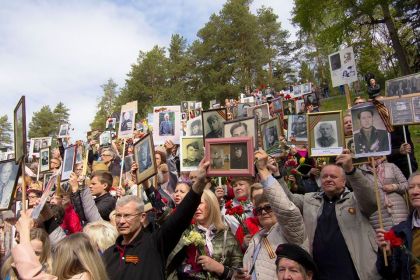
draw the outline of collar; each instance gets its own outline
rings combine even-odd
[[[417,209],[415,209],[412,216],[412,230],[414,227],[419,228],[420,228],[420,215]]]
[[[343,199],[344,198],[350,193],[350,191],[346,186],[344,190],[339,196],[336,196],[330,199],[325,193],[324,191],[320,191],[317,195],[317,196],[315,197],[324,199],[325,201],[332,202],[336,202]]]
[[[134,239],[128,244],[122,245],[123,240],[123,236],[121,234],[116,240],[115,246],[116,244],[116,246],[114,250],[118,250],[119,252],[123,247],[125,252],[125,248],[135,247],[139,245],[141,242],[146,229],[143,227]]]

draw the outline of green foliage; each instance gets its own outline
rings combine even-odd
[[[109,79],[106,84],[101,85],[103,91],[103,95],[100,99],[98,105],[98,111],[97,111],[93,121],[90,125],[92,130],[104,130],[106,121],[111,115],[115,106],[115,102],[118,95],[117,89],[118,85],[111,79]]]
[[[12,128],[12,124],[8,121],[8,116],[6,115],[4,115],[0,117],[0,145],[11,144],[12,142],[12,138],[11,134],[13,130]]]
[[[29,138],[55,136],[57,135],[60,125],[64,124],[69,122],[69,109],[60,101],[56,106],[52,112],[51,108],[47,105],[43,106],[38,112],[34,112],[31,122],[29,124],[29,132],[28,134]]]

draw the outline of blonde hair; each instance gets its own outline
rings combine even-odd
[[[43,270],[48,273],[51,273],[51,246],[48,234],[45,230],[38,228],[33,228],[30,232],[30,240],[38,240],[42,242],[42,252],[39,257],[39,261],[43,267]],[[8,275],[11,280],[19,280],[15,272],[12,268],[12,264],[14,261],[12,255],[9,256],[4,262],[0,273],[1,279],[6,279]]]
[[[206,202],[207,206],[208,213],[208,217],[207,217],[210,221],[210,223],[214,225],[218,231],[224,230],[225,226],[223,222],[219,204],[217,198],[213,192],[209,190],[204,190],[202,195],[202,199]]]
[[[57,276],[58,280],[64,280],[69,279],[75,275],[86,272],[90,277],[91,280],[107,280],[108,278],[104,265],[99,254],[90,241],[87,235],[83,233],[77,233],[70,235],[58,243],[54,255],[55,256],[53,264],[53,275]]]
[[[89,238],[94,246],[97,246],[100,251],[103,252],[110,247],[115,244],[115,242],[118,236],[118,233],[115,227],[111,223],[104,221],[98,221],[89,223],[84,227],[83,231]]]

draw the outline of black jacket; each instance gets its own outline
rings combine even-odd
[[[115,209],[116,202],[116,198],[111,195],[112,194],[107,193],[94,199],[96,205],[99,213],[104,220],[109,221],[109,216],[111,212]]]
[[[166,220],[160,228],[153,232],[148,229],[143,229],[133,241],[133,242],[127,245],[122,245],[122,236],[117,239],[116,244],[111,247],[104,252],[103,258],[110,280],[123,279],[133,280],[144,279],[152,279],[154,280],[165,279],[165,273],[166,259],[178,242],[184,232],[190,224],[192,218],[201,200],[201,196],[192,191],[190,191],[177,208],[175,212]],[[138,258],[138,262],[136,264],[131,261]]]

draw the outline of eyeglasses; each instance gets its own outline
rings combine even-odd
[[[130,221],[134,219],[137,215],[141,214],[142,213],[137,213],[135,214],[116,214],[115,216],[115,220],[117,221],[121,221],[123,219],[126,221]]]
[[[263,211],[263,210],[267,213],[271,213],[272,211],[272,207],[270,205],[266,205],[261,207],[256,207],[254,210],[254,214],[258,216],[261,216]]]

